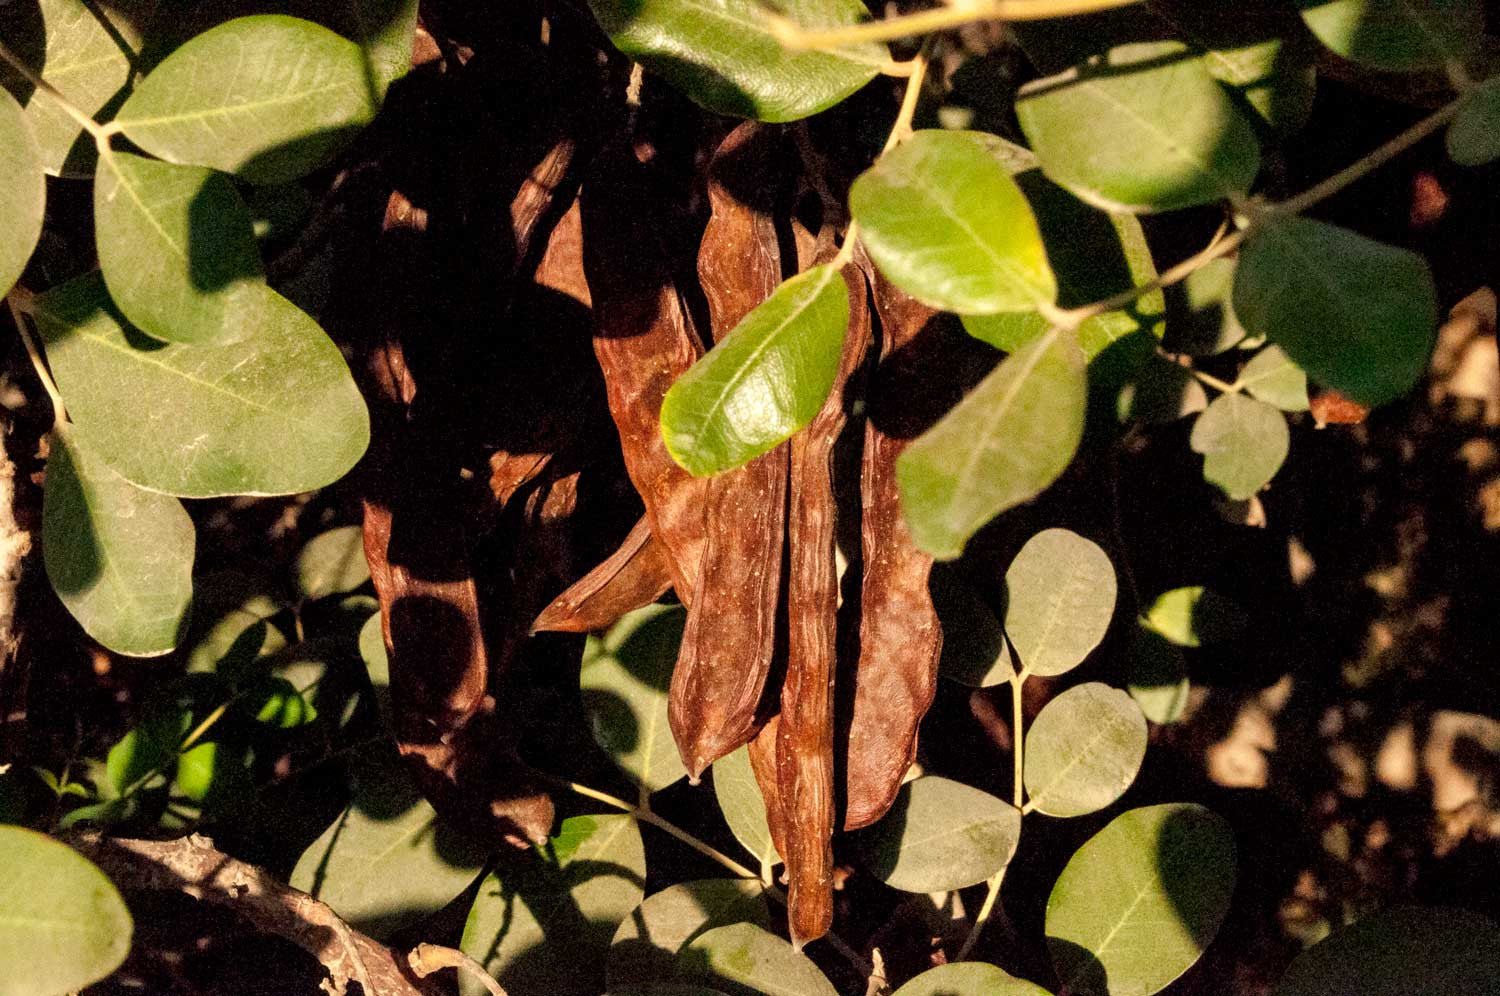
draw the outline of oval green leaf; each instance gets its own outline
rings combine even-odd
[[[693,941],[680,956],[679,971],[681,977],[708,985],[731,996],[838,996],[837,990],[810,959],[797,951],[786,941],[755,924],[740,923],[710,929]]]
[[[1101,683],[1087,683],[1063,692],[1044,707],[1026,734],[1024,781],[1030,798],[1026,807],[1056,817],[1075,817],[1098,811],[1115,802],[1133,782],[1141,766],[1147,746],[1147,724],[1140,708],[1127,692]]]
[[[1411,71],[1442,68],[1451,61],[1460,64],[1477,49],[1484,36],[1484,5],[1476,0],[1298,0],[1304,22],[1325,46],[1342,57],[1387,71]]]
[[[922,973],[899,988],[892,996],[1050,996],[1047,990],[1030,982],[1012,976],[996,966],[977,962],[957,962],[938,966]]]
[[[48,577],[63,604],[91,637],[114,652],[143,657],[166,654],[175,648],[187,625],[191,601],[195,532],[190,517],[176,498],[142,490],[127,482],[96,457],[63,422],[53,434],[44,487],[42,553]]]
[[[510,993],[551,993],[557,996],[593,996],[603,990],[607,951],[619,924],[642,902],[646,860],[638,826],[634,818],[620,814],[570,817],[540,850],[502,855],[499,867],[482,881],[462,934],[461,949],[481,964]],[[460,979],[460,992],[466,996],[484,996],[487,992],[475,979]]]
[[[1179,284],[1167,289],[1166,299],[1169,307],[1165,347],[1172,352],[1200,356],[1211,356],[1226,352],[1246,338],[1246,331],[1234,313],[1232,299],[1236,261],[1220,257],[1195,271]]]
[[[606,977],[611,990],[650,986],[672,975],[677,957],[684,946],[709,929],[745,921],[767,929],[771,923],[761,882],[736,879],[710,879],[680,883],[651,895],[621,923],[610,946]]]
[[[1277,346],[1268,346],[1252,358],[1241,371],[1238,382],[1252,397],[1287,412],[1306,411],[1309,407],[1306,374]]]
[[[111,152],[96,171],[94,193],[95,230],[101,271],[111,297],[127,320],[147,335],[166,341],[200,345],[226,344],[248,338],[258,331],[268,298],[250,212],[228,176],[202,167],[172,165],[121,152]]]
[[[363,529],[356,524],[327,530],[308,541],[299,552],[295,564],[298,594],[303,598],[312,599],[350,592],[367,582],[371,576],[364,548]]]
[[[959,889],[988,880],[1008,864],[1019,841],[1022,813],[1011,804],[975,788],[938,776],[923,776],[903,785],[889,813],[859,837],[859,847],[871,872],[889,886],[903,891],[927,893]]]
[[[238,494],[288,494],[320,488],[340,478],[358,461],[369,441],[368,411],[340,352],[311,318],[274,292],[267,290],[266,320],[256,337],[226,346],[202,347],[156,343],[122,322],[96,273],[61,285],[36,299],[34,317],[47,346],[47,357],[74,423],[98,456],[129,481],[141,487],[183,497],[209,497]]]
[[[71,848],[44,835],[17,826],[0,826],[0,945],[0,965],[4,966],[3,992],[23,996],[77,991],[109,975],[123,962],[132,945],[133,921],[117,889],[99,868]]]
[[[45,181],[31,127],[21,108],[9,93],[0,89],[0,296],[7,294],[21,275],[40,238],[45,210]]]
[[[940,560],[959,557],[967,540],[993,517],[1036,496],[1061,475],[1071,461],[1082,437],[1087,404],[1088,385],[1083,355],[1073,336],[1053,328],[1038,340],[1006,358],[932,428],[912,442],[897,460],[897,472],[904,517],[917,544]]]
[[[1409,996],[1425,992],[1445,996],[1487,996],[1500,991],[1500,927],[1484,916],[1465,910],[1450,908],[1396,907],[1374,913],[1340,930],[1295,958],[1273,996],[1317,996],[1337,992],[1358,993],[1362,996]]]
[[[582,700],[595,740],[634,781],[650,793],[663,789],[687,775],[668,725],[668,691],[687,611],[680,605],[653,604],[628,613],[602,636],[590,636],[585,644],[581,673]]]
[[[1128,691],[1147,719],[1157,724],[1170,724],[1178,721],[1186,709],[1191,688],[1185,659],[1180,649],[1167,639],[1143,624],[1136,629],[1128,655]]]
[[[1193,450],[1204,455],[1204,478],[1219,486],[1232,500],[1247,500],[1272,480],[1289,453],[1290,435],[1284,416],[1272,405],[1235,393],[1217,397],[1196,420],[1189,441]]]
[[[1234,310],[1247,330],[1279,344],[1293,360],[1315,380],[1371,407],[1408,393],[1426,371],[1437,325],[1436,291],[1426,262],[1416,253],[1383,244],[1329,224],[1305,218],[1278,215],[1255,227],[1241,250],[1233,293]]]
[[[768,451],[810,423],[827,399],[835,380],[849,320],[849,288],[836,267],[822,264],[784,282],[769,298],[749,313],[736,328],[675,382],[662,400],[661,419],[664,442],[674,460],[695,476],[707,476],[737,467]]]
[[[1079,665],[1096,648],[1105,635],[1113,615],[1117,593],[1116,575],[1107,554],[1093,542],[1066,529],[1048,529],[1030,538],[1017,555],[1006,573],[1007,601],[1004,630],[1025,674],[1047,676],[1061,675]]]
[[[1232,832],[1224,820],[1203,807],[1190,804],[1169,804],[1131,810],[1116,818],[1074,854],[1051,891],[1046,912],[1047,942],[1063,988],[1080,996],[1152,996],[1193,965],[1213,939],[1227,911],[1235,879],[1235,850]]]
[[[1480,166],[1500,158],[1500,78],[1493,78],[1478,85],[1464,96],[1457,113],[1446,134],[1446,147],[1449,155],[1455,163],[1466,166]]]
[[[742,746],[713,764],[711,769],[715,796],[725,820],[736,839],[756,860],[761,868],[769,868],[780,861],[768,825],[764,799],[755,780],[747,746]]]
[[[1086,201],[1107,210],[1141,212],[1173,210],[1211,202],[1247,192],[1259,169],[1259,147],[1251,125],[1208,71],[1205,61],[1175,42],[1130,44],[1111,49],[1106,64],[1081,67],[1024,86],[1015,106],[1021,125],[1048,176]]]
[[[1013,672],[1001,622],[977,590],[954,570],[938,568],[932,572],[929,587],[943,633],[940,670],[947,678],[972,687],[988,687],[1011,680]]]
[[[293,17],[267,14],[238,18],[219,25],[183,44],[145,77],[122,106],[115,120],[128,138],[149,153],[173,163],[211,167],[261,184],[288,182],[324,164],[373,118],[379,99],[360,46],[319,25]]]
[[[1232,600],[1202,586],[1187,586],[1166,591],[1155,599],[1142,621],[1144,625],[1177,646],[1194,647],[1236,639],[1248,628],[1249,619],[1244,609]]]
[[[597,20],[619,51],[663,77],[702,106],[717,113],[776,122],[795,121],[833,106],[874,78],[891,57],[883,44],[861,44],[825,51],[792,51],[782,46],[768,31],[765,8],[754,0],[588,0]],[[851,25],[868,18],[868,9],[857,0],[788,0],[776,8],[806,28],[829,28]]]
[[[853,184],[849,196],[851,215],[859,226],[859,238],[884,275],[909,294],[935,308],[969,314],[1023,311],[1054,303],[1058,289],[1032,209],[994,148],[999,141],[981,133],[923,130],[885,154]]]

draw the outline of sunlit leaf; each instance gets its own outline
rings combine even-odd
[[[1023,311],[1056,301],[1057,285],[1031,208],[996,151],[999,140],[981,133],[923,130],[885,154],[855,182],[849,194],[851,214],[860,227],[858,235],[873,260],[894,284],[933,307],[968,314]]]
[[[109,793],[120,796],[143,785],[165,780],[165,774],[175,763],[180,745],[192,725],[192,710],[174,701],[160,700],[150,705],[138,725],[125,734],[107,753],[105,771]]]
[[[633,780],[650,792],[659,791],[687,775],[668,725],[668,691],[686,617],[686,609],[679,605],[650,605],[629,613],[601,636],[591,636],[585,644],[581,674],[583,703],[595,740]]]
[[[1037,341],[1004,359],[985,379],[931,429],[912,442],[898,459],[897,469],[903,512],[916,544],[941,559],[957,558],[970,536],[998,514],[1036,496],[1063,473],[1082,439],[1088,388],[1083,355],[1073,338],[1053,329]]]
[[[1232,499],[1245,500],[1253,496],[1272,479],[1285,460],[1290,448],[1290,436],[1284,416],[1272,405],[1233,392],[1216,398],[1195,422],[1190,438],[1192,450],[1204,455],[1204,478],[1217,485]]]
[[[1190,691],[1186,662],[1181,651],[1171,641],[1142,625],[1135,630],[1128,654],[1128,691],[1149,721],[1160,724],[1174,723],[1181,718],[1186,708]]]
[[[1500,990],[1500,929],[1492,920],[1473,912],[1454,908],[1401,906],[1375,912],[1342,929],[1295,958],[1273,996],[1320,996],[1336,992],[1358,993],[1362,996],[1411,996],[1428,993],[1446,996],[1488,996]]]
[[[1106,210],[1163,211],[1203,204],[1248,191],[1259,168],[1259,148],[1251,126],[1210,73],[1204,61],[1175,42],[1126,44],[1112,50],[1106,64],[1080,67],[1024,86],[1016,105],[1021,126],[1048,176],[1081,198]]]
[[[778,122],[801,119],[836,104],[874,78],[890,57],[884,45],[862,44],[825,51],[791,51],[780,44],[767,30],[766,9],[754,0],[588,0],[596,18],[620,52],[659,74],[702,106],[718,113]],[[805,28],[827,28],[853,24],[868,18],[868,9],[857,0],[787,0],[776,7]]]
[[[1195,963],[1216,934],[1229,905],[1235,879],[1235,850],[1232,832],[1224,820],[1203,807],[1190,804],[1170,804],[1131,810],[1116,818],[1075,853],[1056,882],[1046,907],[1047,942],[1063,989],[1081,996],[1149,996],[1165,987]]]
[[[934,892],[962,888],[987,880],[1008,864],[1020,839],[1021,813],[1014,806],[978,789],[938,776],[923,776],[903,785],[890,812],[859,838],[861,852],[872,873],[892,888],[913,892]]]
[[[65,606],[90,636],[118,654],[155,657],[176,648],[187,623],[193,588],[191,575],[195,548],[194,525],[178,499],[138,489],[103,464],[71,427],[61,422],[51,438],[43,502],[42,553],[49,580]]]
[[[671,976],[679,953],[684,946],[710,928],[744,922],[768,928],[771,922],[761,882],[738,879],[708,879],[680,883],[649,896],[621,923],[610,946],[606,976],[611,991],[648,986]]]
[[[379,101],[360,46],[319,25],[293,17],[267,14],[238,18],[212,28],[178,48],[140,82],[114,119],[129,139],[148,152],[169,162],[205,166],[236,174],[254,183],[277,183],[294,179],[324,164],[373,117]]]
[[[235,572],[220,572],[194,579],[193,622],[187,642],[187,670],[191,673],[218,673],[234,679],[255,659],[283,649],[288,643],[280,630],[268,620],[282,608],[278,598],[268,593],[266,586]]]
[[[765,803],[755,780],[747,746],[743,746],[711,765],[712,777],[716,799],[727,824],[736,839],[762,866],[768,867],[780,861],[767,822]]]
[[[977,962],[956,962],[938,966],[923,972],[896,990],[893,996],[1050,996],[1047,990],[1030,982],[1012,976],[996,966]]]
[[[735,329],[674,383],[662,402],[662,435],[673,458],[693,475],[707,476],[736,467],[771,449],[808,424],[825,403],[836,376],[849,319],[849,289],[837,268],[822,264],[788,280],[743,319]]]
[[[1454,162],[1467,166],[1478,166],[1500,159],[1500,77],[1485,81],[1464,95],[1456,116],[1446,132],[1446,148]]]
[[[1177,646],[1194,647],[1236,639],[1246,630],[1249,621],[1244,609],[1226,597],[1201,586],[1189,586],[1169,590],[1157,597],[1147,611],[1143,623]]]
[[[295,566],[298,593],[304,598],[319,598],[352,591],[370,579],[370,570],[365,556],[362,528],[356,524],[327,530],[310,539],[298,553]]]
[[[1094,542],[1064,529],[1048,529],[1030,538],[1015,558],[1006,573],[1007,603],[1004,629],[1025,673],[1049,677],[1064,673],[1079,665],[1101,642],[1112,618],[1117,592],[1116,575],[1107,555]]]
[[[131,947],[133,920],[118,890],[99,868],[71,848],[40,833],[14,826],[0,826],[0,935],[0,964],[5,967],[0,989],[9,996],[35,996],[76,991],[111,974],[123,962]]]
[[[1268,346],[1251,359],[1242,370],[1238,382],[1252,397],[1285,411],[1305,411],[1309,408],[1306,374],[1277,346]]]
[[[626,815],[574,816],[563,821],[556,835],[536,851],[503,854],[499,867],[483,879],[465,926],[460,946],[510,992],[594,996],[603,988],[607,952],[618,926],[642,901],[646,862],[637,821]],[[474,979],[460,978],[460,992],[467,996],[484,996],[486,990]]]
[[[794,950],[791,944],[761,927],[749,922],[712,928],[693,940],[682,954],[678,970],[682,977],[702,982],[733,996],[837,996],[838,991],[807,956]]]
[[[1127,692],[1094,681],[1069,689],[1047,703],[1026,732],[1024,779],[1031,808],[1051,816],[1070,817],[1093,813],[1115,802],[1133,782],[1143,760],[1147,745],[1147,725],[1141,710]]]
[[[120,321],[97,274],[63,284],[35,300],[35,319],[47,345],[47,358],[75,423],[95,454],[135,485],[185,497],[293,493],[322,487],[345,474],[364,452],[369,436],[368,412],[341,353],[309,317],[270,290],[265,325],[255,338],[227,346],[203,347],[155,343]]]
[[[8,293],[19,277],[34,250],[41,233],[45,206],[45,181],[31,127],[21,108],[7,92],[0,90],[0,296]]]
[[[1388,71],[1412,71],[1427,68],[1440,68],[1451,61],[1460,63],[1477,48],[1484,35],[1483,4],[1475,0],[1298,0],[1303,20],[1322,43],[1340,56]]]

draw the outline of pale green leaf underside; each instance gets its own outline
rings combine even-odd
[[[1133,782],[1143,760],[1147,745],[1147,725],[1140,708],[1127,692],[1094,681],[1069,689],[1047,704],[1026,733],[1025,768],[1024,779],[1031,809],[1056,817],[1073,817],[1095,812],[1115,802]]]
[[[268,298],[250,213],[228,175],[200,167],[175,165],[120,152],[111,152],[96,169],[94,195],[95,228],[101,271],[113,301],[131,324],[156,339],[195,345],[220,345],[247,339],[259,330]]]
[[[127,137],[148,152],[170,162],[212,167],[257,183],[288,182],[322,165],[373,117],[379,101],[360,46],[319,25],[285,15],[256,15],[231,20],[195,37],[175,51],[141,81],[115,118]]]
[[[1012,976],[996,966],[978,962],[956,962],[938,966],[923,972],[896,990],[893,996],[1050,996],[1047,990],[1030,982]]]
[[[822,264],[788,280],[751,312],[729,334],[674,383],[662,402],[661,417],[663,439],[672,458],[694,475],[707,476],[737,467],[773,448],[809,423],[825,403],[836,378],[849,318],[848,287],[837,268]]]
[[[890,812],[860,837],[860,847],[871,872],[892,888],[912,892],[936,892],[967,887],[987,880],[1008,864],[1018,843],[1021,826],[1021,812],[1007,802],[974,788],[939,776],[923,776],[903,785]]]
[[[1241,371],[1238,382],[1252,397],[1287,412],[1306,411],[1309,406],[1306,374],[1277,346],[1268,346],[1251,359]]]
[[[1204,455],[1204,478],[1218,486],[1233,500],[1246,500],[1253,496],[1272,479],[1289,453],[1290,435],[1284,416],[1273,406],[1240,394],[1225,394],[1214,400],[1195,422],[1189,441],[1193,450]]]
[[[1470,911],[1455,908],[1400,906],[1374,912],[1337,932],[1295,958],[1273,996],[1317,996],[1337,992],[1357,993],[1361,996],[1412,996],[1430,993],[1445,996],[1487,996],[1500,991],[1500,929],[1492,920]]]
[[[668,725],[668,690],[687,610],[679,605],[650,605],[627,614],[602,636],[590,636],[585,646],[580,678],[584,708],[595,740],[634,781],[650,793],[663,789],[687,775]]]
[[[1441,68],[1450,61],[1460,62],[1475,51],[1484,36],[1483,4],[1476,0],[1299,0],[1303,21],[1326,47],[1343,57],[1388,71],[1410,71]]]
[[[743,746],[711,765],[715,796],[725,820],[736,839],[763,867],[770,867],[780,860],[768,827],[764,800],[755,781],[747,747]]]
[[[1455,118],[1446,133],[1446,148],[1454,162],[1467,166],[1478,166],[1500,159],[1500,78],[1485,81],[1465,95]]]
[[[117,889],[99,868],[66,845],[34,831],[13,826],[0,826],[0,965],[4,965],[3,992],[19,994],[63,993],[78,990],[110,974],[125,958],[131,946],[133,920]]]
[[[849,194],[851,214],[860,227],[859,237],[879,269],[897,286],[932,307],[968,314],[1022,311],[1054,303],[1058,290],[1034,215],[995,147],[999,141],[982,133],[923,130],[885,154],[855,182]]]
[[[1235,850],[1232,832],[1224,820],[1203,807],[1190,804],[1170,804],[1131,810],[1116,818],[1075,853],[1054,886],[1047,905],[1046,932],[1053,961],[1065,989],[1080,996],[1152,996],[1194,964],[1216,934],[1229,905],[1235,878]]]
[[[607,968],[609,990],[649,986],[672,975],[677,955],[686,944],[713,927],[745,922],[769,929],[770,918],[761,882],[741,879],[708,879],[678,883],[648,897],[621,923],[611,943]]]
[[[298,554],[295,565],[298,594],[304,598],[320,598],[352,591],[370,579],[370,572],[364,549],[362,528],[356,524],[328,530],[315,536],[305,544]]]
[[[766,29],[765,8],[754,0],[588,0],[598,22],[621,52],[657,73],[704,107],[718,113],[776,122],[793,121],[824,110],[853,93],[877,75],[890,56],[884,45],[863,44],[826,51],[794,52],[783,47]],[[857,0],[790,0],[777,8],[805,27],[823,28],[850,25],[868,18],[868,10]]]
[[[22,273],[35,248],[41,233],[45,208],[45,181],[31,127],[21,108],[9,94],[0,89],[0,296],[8,293]]]
[[[73,419],[96,453],[123,477],[140,487],[185,497],[293,493],[321,488],[345,474],[363,454],[369,439],[368,413],[342,355],[312,319],[269,289],[264,326],[255,338],[226,346],[204,347],[156,343],[120,321],[97,273],[62,285],[37,298],[34,317],[47,346],[48,360]]]
[[[186,624],[191,600],[195,536],[193,523],[177,498],[141,490],[124,480],[97,458],[71,428],[62,423],[53,434],[45,482],[43,513],[43,557],[49,579],[61,600],[89,635],[112,651],[133,656],[157,656],[174,650]]]
[[[786,941],[755,924],[739,923],[711,929],[694,940],[684,953],[680,971],[685,978],[738,993],[757,993],[766,996],[837,996],[838,992],[810,959],[798,952]]]
[[[1117,591],[1116,575],[1107,554],[1090,540],[1064,529],[1048,529],[1032,537],[1022,548],[1006,573],[1007,603],[1005,626],[1007,638],[1026,673],[1052,677],[1066,672],[1080,664],[1102,640],[1113,615]]]

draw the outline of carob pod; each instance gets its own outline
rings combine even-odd
[[[748,752],[753,775],[760,790],[766,811],[768,828],[774,848],[784,862],[787,851],[787,815],[781,801],[777,763],[777,747],[780,718],[779,714],[772,717],[748,745]]]
[[[657,600],[671,587],[672,579],[665,548],[654,540],[648,520],[642,516],[616,552],[559,595],[538,615],[530,632],[593,632],[607,628],[625,614]]]
[[[741,467],[705,480],[703,500],[705,539],[681,646],[670,689],[669,722],[685,765],[694,780],[714,761],[753,739],[761,724],[760,707],[775,648],[786,521],[788,447],[781,446]],[[787,146],[781,131],[747,122],[734,130],[719,146],[708,168],[711,215],[698,253],[699,278],[707,299],[715,342],[724,339],[751,310],[776,291],[782,271],[774,214],[791,179]]]

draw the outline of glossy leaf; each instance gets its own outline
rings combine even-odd
[[[1274,991],[1274,996],[1319,996],[1335,992],[1358,993],[1362,996],[1415,996],[1426,992],[1446,996],[1488,996],[1500,990],[1500,929],[1492,920],[1473,912],[1456,908],[1400,906],[1375,912],[1334,933],[1296,958]]]
[[[1141,710],[1127,692],[1093,681],[1070,689],[1048,702],[1026,733],[1024,781],[1029,795],[1028,807],[1051,816],[1072,817],[1095,812],[1115,802],[1136,778],[1147,748],[1147,725]]]
[[[268,298],[250,213],[228,176],[205,168],[173,165],[121,152],[111,152],[95,171],[94,218],[101,272],[114,303],[132,325],[158,340],[198,345],[228,344],[251,337],[260,329]]]
[[[743,319],[738,326],[671,386],[661,408],[662,434],[672,458],[694,475],[707,476],[734,468],[770,450],[808,424],[823,405],[833,385],[849,320],[848,287],[836,268],[822,264],[788,280]]]
[[[1148,720],[1160,724],[1174,723],[1182,717],[1187,705],[1191,687],[1187,674],[1187,665],[1182,653],[1173,643],[1143,624],[1135,631],[1128,654],[1128,691]]]
[[[1289,453],[1290,435],[1283,415],[1273,406],[1240,394],[1225,394],[1214,400],[1195,422],[1189,441],[1193,450],[1204,455],[1204,478],[1217,485],[1233,500],[1246,500],[1253,496],[1273,478]]]
[[[1306,411],[1309,406],[1306,375],[1279,347],[1269,346],[1258,353],[1242,369],[1238,382],[1252,397],[1285,411]]]
[[[715,796],[720,809],[736,840],[765,868],[780,862],[768,825],[764,800],[755,780],[747,746],[743,746],[711,765]]]
[[[291,885],[327,903],[352,926],[379,939],[444,907],[474,881],[484,863],[486,848],[443,825],[433,809],[401,770],[399,757],[382,753],[362,760],[356,771],[351,804],[301,855],[290,877]]]
[[[1279,216],[1256,227],[1241,249],[1233,296],[1235,312],[1249,331],[1277,343],[1311,378],[1360,402],[1376,406],[1408,393],[1421,377],[1428,364],[1438,319],[1433,278],[1423,257],[1322,222],[1299,217]]]
[[[651,793],[671,785],[687,775],[668,725],[668,691],[687,613],[683,606],[653,604],[626,614],[602,636],[590,636],[585,644],[581,674],[583,703],[595,740],[636,783]]]
[[[1036,496],[1061,475],[1075,453],[1082,436],[1088,388],[1083,355],[1071,336],[1055,330],[1008,357],[931,429],[911,443],[896,462],[904,515],[916,544],[942,560],[959,556],[969,537],[993,517]]]
[[[772,36],[767,27],[764,8],[752,0],[588,0],[596,18],[620,52],[662,76],[702,106],[718,113],[782,123],[803,118],[836,104],[874,78],[890,57],[884,45],[862,44],[826,51],[790,51]],[[868,10],[857,0],[790,0],[777,8],[805,28],[825,28],[849,25],[868,18]]]
[[[1476,49],[1484,35],[1483,5],[1477,0],[1298,0],[1303,20],[1322,43],[1340,56],[1387,71],[1410,71],[1441,68],[1450,61],[1461,62]]]
[[[134,656],[157,656],[174,650],[186,626],[191,602],[195,533],[192,521],[177,498],[140,490],[107,467],[64,422],[53,432],[44,489],[42,551],[48,577],[65,606],[90,636],[114,652]]]
[[[360,46],[311,21],[270,14],[236,18],[193,38],[167,57],[139,83],[114,119],[128,138],[146,151],[169,162],[212,167],[256,183],[289,182],[326,163],[359,130],[372,119],[378,103]]]
[[[936,892],[967,887],[987,880],[1008,864],[1020,839],[1021,813],[1014,806],[978,789],[938,776],[923,776],[903,785],[890,812],[858,838],[865,862],[874,875],[893,888],[911,892]]]
[[[45,206],[45,180],[31,126],[21,108],[7,92],[0,90],[0,296],[7,294],[21,275],[35,248],[41,233]]]
[[[1048,529],[1030,538],[1015,558],[1006,573],[1007,602],[1005,629],[1009,642],[1026,674],[1049,676],[1062,674],[1079,665],[1100,644],[1112,618],[1117,594],[1116,574],[1108,557],[1094,542],[1064,529]]]
[[[1086,201],[1107,210],[1163,211],[1203,204],[1248,191],[1259,168],[1259,148],[1251,126],[1209,72],[1202,58],[1188,53],[1180,44],[1167,42],[1131,44],[1112,49],[1107,64],[1076,69],[1024,86],[1015,106],[1021,126],[1048,176]]]
[[[1453,161],[1463,166],[1480,166],[1500,158],[1500,77],[1483,82],[1465,95],[1456,116],[1446,132],[1446,148]]]
[[[837,996],[838,992],[810,959],[793,949],[790,943],[754,923],[741,923],[713,928],[696,938],[682,954],[679,971],[682,977],[702,982],[733,996]]]
[[[761,882],[737,879],[708,879],[680,883],[649,896],[620,925],[610,946],[606,976],[610,990],[650,986],[672,975],[681,948],[706,931],[724,925],[746,922],[769,929],[770,918]]]
[[[996,966],[978,962],[955,962],[931,968],[912,979],[895,991],[894,996],[1051,996],[1046,990],[1030,982],[1012,976]]]
[[[1220,258],[1212,261],[1194,271],[1182,282],[1167,290],[1167,300],[1169,309],[1168,330],[1165,340],[1166,348],[1173,352],[1186,353],[1193,356],[1213,356],[1231,349],[1245,338],[1246,331],[1234,313],[1232,299],[1236,262],[1231,259]]]
[[[364,549],[363,530],[360,526],[351,525],[328,530],[317,535],[307,542],[298,553],[295,565],[298,594],[303,598],[312,599],[350,592],[362,585],[370,579],[370,572]]]
[[[1023,311],[1055,302],[1058,289],[1034,215],[996,150],[997,140],[981,133],[923,130],[881,156],[853,185],[849,195],[852,218],[860,225],[859,238],[884,275],[909,294],[935,308],[969,314]]]
[[[557,833],[539,850],[502,856],[500,867],[483,879],[462,934],[461,949],[479,962],[508,992],[595,996],[602,988],[606,955],[618,925],[642,902],[646,863],[639,829],[634,818],[623,815],[575,816],[563,821]],[[467,996],[484,996],[486,990],[474,979],[460,978],[460,992]]]
[[[1142,623],[1177,646],[1194,647],[1236,639],[1248,628],[1249,620],[1243,608],[1226,597],[1201,586],[1190,586],[1169,590],[1157,597],[1148,610]]]
[[[1229,905],[1235,878],[1235,846],[1229,824],[1209,810],[1192,804],[1169,804],[1126,811],[1082,846],[1064,868],[1049,897],[1046,914],[1047,942],[1063,988],[1080,996],[1148,996],[1161,990],[1195,963],[1216,934]]]
[[[123,323],[108,299],[102,281],[95,275],[72,280],[37,298],[34,317],[47,346],[48,360],[74,422],[95,453],[125,478],[140,487],[186,497],[292,493],[319,488],[343,476],[363,454],[369,438],[368,412],[339,350],[307,315],[270,290],[264,327],[255,338],[227,346],[203,347],[155,343]]]
[[[0,935],[0,964],[5,967],[0,992],[17,996],[36,996],[77,991],[111,974],[123,962],[131,947],[133,920],[118,890],[99,868],[71,848],[40,833],[14,826],[0,826]]]

